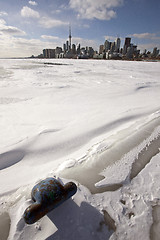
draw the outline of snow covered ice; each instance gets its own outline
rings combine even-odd
[[[115,240],[149,239],[158,240],[160,235],[160,173],[160,78],[160,62],[139,62],[111,61],[54,59],[50,60],[46,59],[2,60],[1,58],[0,63],[0,180],[0,240],[18,240],[23,239],[54,240],[102,240],[106,239]],[[26,225],[23,219],[23,212],[31,203],[30,191],[36,183],[45,178],[54,176],[65,183],[71,180],[77,184],[78,188],[76,195],[33,225]]]

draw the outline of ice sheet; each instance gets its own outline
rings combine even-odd
[[[159,158],[160,92],[160,63],[115,61],[79,60],[56,59],[52,60],[38,59],[4,60],[0,59],[0,129],[1,133],[0,144],[0,229],[4,228],[2,218],[5,222],[5,231],[0,231],[0,238],[17,240],[40,239],[69,239],[73,240],[78,239],[136,239],[150,239],[156,239],[158,229],[155,224],[157,220],[156,214],[159,210]],[[78,191],[74,198],[32,226],[27,226],[22,217],[23,212],[30,202],[30,192],[35,183],[49,176],[57,176],[65,182],[71,179],[77,183]],[[76,228],[76,237],[74,233]]]

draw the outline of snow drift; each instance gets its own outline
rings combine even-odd
[[[58,239],[64,240],[87,239],[136,239],[158,239],[159,233],[160,190],[159,186],[160,180],[160,95],[160,62],[140,62],[81,60],[31,60],[0,60],[0,128],[1,132],[0,149],[0,239],[4,240],[37,239],[41,240]],[[36,223],[30,226],[23,221],[23,212],[31,202],[30,192],[33,186],[42,179],[54,176],[65,183],[71,180],[77,184],[78,190],[75,196]]]

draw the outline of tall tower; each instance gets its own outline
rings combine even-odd
[[[123,54],[126,54],[127,53],[127,49],[131,46],[131,38],[127,37],[126,36],[124,45],[123,50]]]
[[[115,42],[116,46],[116,52],[119,52],[120,50],[120,46],[121,42],[120,38],[117,38]]]
[[[72,45],[71,44],[71,37],[72,39],[71,32],[71,26],[69,24],[69,48],[70,50]]]
[[[105,40],[104,47],[106,52],[107,51],[110,49],[110,44],[108,40]]]
[[[125,44],[126,48],[130,47],[131,43],[131,38],[127,37],[125,39]]]

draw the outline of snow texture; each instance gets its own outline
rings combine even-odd
[[[0,240],[26,240],[30,239],[37,240],[76,240],[124,240],[145,239],[158,240],[160,235],[160,220],[159,216],[160,208],[160,82],[160,62],[100,61],[94,60],[51,60],[25,59],[6,60],[0,59],[0,66],[0,183]],[[32,202],[30,194],[34,185],[47,177],[55,177],[65,183],[71,180],[77,183],[78,191],[72,198],[34,224],[28,226],[23,219],[23,212]]]

